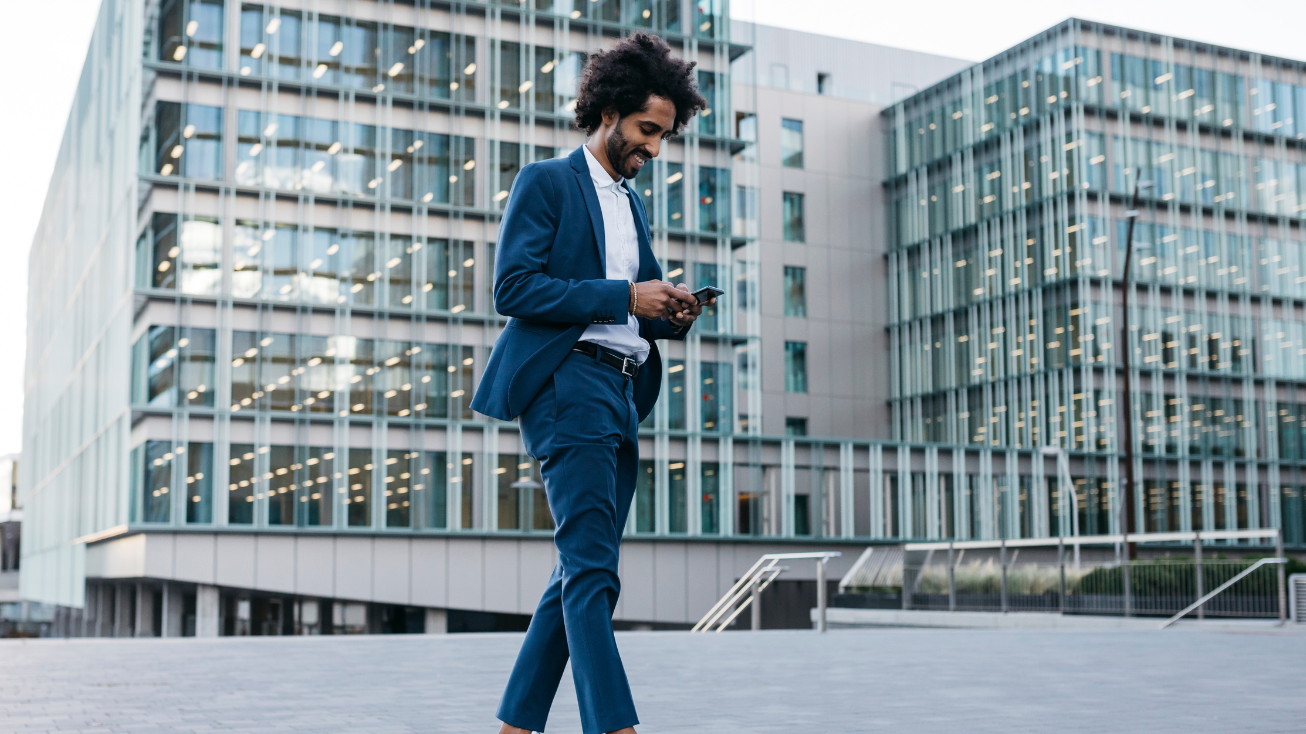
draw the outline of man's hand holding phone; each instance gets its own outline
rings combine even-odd
[[[714,304],[721,291],[710,286],[691,294],[684,283],[674,286],[661,280],[653,280],[634,285],[634,315],[645,318],[669,319],[675,326],[682,328],[689,326],[701,314],[703,306]]]

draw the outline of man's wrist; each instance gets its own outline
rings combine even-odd
[[[633,315],[635,313],[637,305],[637,292],[635,284],[632,280],[629,284],[630,294],[628,308],[628,312]]]

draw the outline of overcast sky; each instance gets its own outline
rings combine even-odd
[[[1291,58],[1306,59],[1306,1],[1276,0],[1245,3],[1197,1],[1097,0],[1090,2],[1053,2],[1029,0],[882,2],[870,0],[733,0],[734,16],[755,22],[973,60],[985,59],[1071,16],[1085,18]],[[0,453],[18,451],[21,446],[27,258],[100,0],[42,0],[38,2],[8,1],[0,28],[0,70],[0,100],[5,100],[0,119],[0,140],[5,141],[0,180],[0,217],[4,223],[0,240],[0,424]]]

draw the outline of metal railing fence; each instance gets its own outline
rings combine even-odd
[[[1287,618],[1287,597],[1283,569],[1282,536],[1275,529],[1129,535],[1128,542],[1192,542],[1193,556],[1125,562],[1120,559],[1124,536],[1107,536],[905,544],[902,551],[902,609],[970,611],[1035,611],[1080,614],[1170,616],[1194,607],[1197,617]],[[1270,560],[1214,558],[1203,558],[1204,542],[1229,541],[1240,545],[1205,547],[1207,552],[1234,549],[1244,553],[1263,549]],[[1069,549],[1083,547],[1090,560],[1083,564]],[[963,560],[966,551],[988,553],[979,559]],[[1021,550],[1026,551],[1026,560],[1018,561]],[[1202,600],[1212,589],[1221,592]]]

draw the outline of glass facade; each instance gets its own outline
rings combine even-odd
[[[756,536],[853,540],[1058,534],[1076,510],[1084,533],[1116,527],[1118,362],[1124,201],[1139,173],[1153,182],[1135,232],[1134,366],[1140,463],[1139,529],[1286,525],[1289,543],[1304,543],[1302,488],[1306,483],[1306,270],[1301,220],[1306,214],[1306,77],[1300,64],[1072,21],[886,109],[887,228],[863,236],[886,249],[888,314],[890,350],[853,355],[878,366],[890,361],[891,440],[822,436],[808,402],[829,397],[826,340],[802,330],[829,306],[821,246],[800,246],[807,267],[762,262],[764,224],[776,243],[824,240],[825,222],[804,221],[804,194],[763,188],[757,145],[774,146],[798,189],[823,156],[817,122],[759,118],[756,86],[732,83],[731,63],[749,51],[731,39],[727,3],[705,0],[364,1],[330,11],[213,0],[105,1],[88,57],[104,73],[83,78],[32,256],[23,499],[34,524],[25,535],[23,597],[80,606],[84,538],[113,528],[354,534],[549,534],[553,519],[515,426],[471,413],[468,404],[504,319],[492,307],[498,223],[522,166],[567,154],[583,141],[570,123],[585,52],[639,29],[652,29],[693,60],[709,107],[632,182],[647,204],[654,249],[669,280],[728,291],[684,341],[663,345],[663,395],[641,427],[641,460],[627,532],[633,536]],[[1032,453],[1044,444],[1070,450],[1078,508]],[[761,309],[771,306],[790,321],[763,365]],[[762,436],[763,378],[786,400],[772,422],[784,435]],[[882,340],[853,334],[858,350]]]
[[[1130,530],[1279,527],[1303,469],[1294,439],[1299,395],[1306,387],[1306,316],[1301,271],[1306,153],[1300,128],[1306,83],[1304,64],[1072,20],[886,110],[888,155],[891,381],[894,439],[966,446],[988,454],[1056,445],[1101,468],[1101,479],[1078,494],[1085,521],[1103,531],[1118,532],[1122,422],[1134,424],[1139,483],[1131,494],[1137,526]],[[1123,341],[1121,303],[1130,199],[1140,179],[1153,184],[1143,189],[1133,241],[1128,339]],[[1011,533],[1045,532],[1046,510],[1009,503]],[[1119,411],[1124,378],[1121,349],[1130,349],[1135,404]]]

